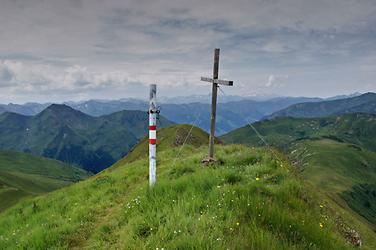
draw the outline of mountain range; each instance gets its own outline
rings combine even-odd
[[[41,112],[34,116],[27,116],[14,113],[3,113],[0,117],[0,149],[24,152],[60,160],[70,164],[78,165],[91,172],[97,172],[109,166],[122,157],[143,137],[148,133],[148,116],[146,112],[138,111],[121,111],[108,115],[97,117],[93,117],[73,109],[69,106],[53,104]],[[160,117],[160,126],[167,126],[173,124],[163,117]]]
[[[232,96],[228,96],[220,95],[218,101],[221,103],[218,105],[217,116],[216,133],[219,135],[223,134],[252,122],[258,121],[265,118],[271,118],[279,116],[285,116],[293,113],[287,110],[296,109],[296,116],[300,116],[300,114],[310,113],[314,116],[323,116],[336,113],[329,107],[315,113],[306,110],[309,103],[334,103],[335,108],[337,101],[342,104],[344,109],[342,112],[363,112],[375,113],[376,102],[371,98],[366,96],[373,94],[369,93],[364,95],[357,93],[349,96],[338,96],[325,99],[321,98],[293,97],[276,97],[267,99],[263,98]],[[170,103],[166,102],[159,103],[162,115],[173,122],[181,124],[191,123],[209,132],[210,124],[210,96],[189,96],[191,97],[171,98],[164,98],[165,101],[170,101]],[[122,99],[120,100],[93,100],[78,102],[66,102],[64,104],[91,116],[101,116],[124,110],[135,110],[144,111],[148,110],[148,102],[136,99]],[[25,115],[35,115],[44,110],[49,104],[27,103],[23,105],[14,104],[0,105],[0,113],[7,111],[13,112]],[[345,100],[359,99],[358,104],[363,104],[364,106],[355,107],[353,102]],[[366,105],[374,105],[372,109]],[[196,102],[187,103],[194,100]]]
[[[348,98],[325,101],[315,102],[305,102],[292,105],[288,107],[275,112],[266,118],[271,119],[277,117],[285,116],[292,117],[307,117],[305,118],[320,117],[349,113],[354,113],[358,112],[376,114],[376,93],[366,93],[361,95],[353,97]]]
[[[242,126],[250,122],[258,121],[264,117],[271,114],[276,111],[294,104],[304,102],[314,102],[323,100],[318,98],[292,97],[280,97],[262,101],[256,101],[250,99],[226,102],[219,105],[218,104],[216,134],[222,134]],[[209,103],[195,102],[193,103],[181,103],[177,104],[171,103],[160,103],[161,114],[168,119],[176,123],[193,123],[209,132],[210,124],[210,112],[211,108]],[[63,104],[80,111],[91,116],[97,117],[125,110],[132,110],[147,111],[149,104],[145,101],[134,99],[126,99],[122,100],[92,100],[81,102],[68,102]],[[0,106],[0,110],[13,112],[25,115],[35,115],[42,111],[51,104],[45,104],[27,103],[23,105],[13,104],[4,105]]]

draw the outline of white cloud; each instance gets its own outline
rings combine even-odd
[[[270,42],[266,42],[262,47],[261,50],[265,52],[276,53],[280,53],[287,52],[290,50],[285,46],[280,43],[281,42],[275,41],[268,41]]]
[[[14,92],[27,92],[31,93],[36,92],[62,91],[69,92],[82,92],[88,90],[99,90],[108,87],[124,86],[130,84],[130,81],[125,73],[121,72],[108,72],[104,73],[91,71],[84,67],[76,65],[62,69],[60,68],[42,64],[28,63],[6,60],[0,61],[0,87],[7,88]]]
[[[271,74],[273,75],[269,75],[267,81],[265,85],[265,87],[272,88],[276,88],[283,87],[285,83],[289,78],[289,76],[287,75],[275,75]]]

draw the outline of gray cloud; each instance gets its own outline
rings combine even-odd
[[[197,91],[207,91],[206,86],[198,80],[201,75],[209,75],[211,71],[212,49],[221,46],[221,77],[235,79],[235,87],[228,88],[229,94],[270,93],[275,90],[277,84],[264,84],[272,76],[289,76],[278,89],[278,93],[285,95],[332,95],[350,92],[370,90],[374,87],[376,48],[376,6],[373,0],[319,0],[315,1],[281,0],[186,1],[180,0],[157,0],[153,1],[139,0],[49,0],[37,0],[21,1],[2,0],[0,11],[0,84],[3,100],[18,102],[35,95],[35,99],[48,101],[102,96],[106,98],[119,97],[119,90],[126,95],[139,95],[146,85],[157,82],[166,95],[197,94]]]

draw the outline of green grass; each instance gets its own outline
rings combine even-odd
[[[348,144],[326,139],[319,140],[305,140],[292,144],[290,154],[292,158],[301,161],[297,164],[300,168],[304,180],[328,196],[334,201],[333,208],[337,209],[349,214],[348,217],[352,216],[356,218],[358,222],[353,221],[354,224],[364,224],[359,226],[362,235],[372,241],[376,248],[376,243],[375,239],[376,223],[375,215],[376,209],[376,189],[374,184],[376,183],[376,153],[352,144]]]
[[[157,134],[158,140],[158,151],[163,150],[170,148],[175,148],[184,144],[191,145],[197,147],[207,144],[209,136],[206,132],[199,128],[188,124],[183,124],[179,125],[176,125],[165,128],[159,129]],[[148,149],[149,142],[145,136],[141,142],[131,149],[128,156],[118,161],[115,165],[116,166],[131,162],[144,157],[148,153],[149,147]],[[221,143],[217,138],[215,143]]]
[[[358,185],[354,185],[350,191],[346,191],[341,194],[341,196],[348,204],[352,209],[365,218],[374,225],[376,225],[376,185],[372,184],[360,184]]]
[[[90,176],[90,174],[79,168],[62,163],[58,161],[23,153],[13,152],[0,152],[0,212],[13,205],[23,198],[37,195],[52,191],[79,181],[84,179]]]
[[[86,180],[73,185],[36,198],[23,201],[0,215],[0,244],[5,249],[181,249],[350,249],[338,228],[337,222],[328,215],[326,210],[320,207],[321,201],[314,192],[306,188],[304,183],[291,172],[289,164],[276,153],[272,154],[262,149],[252,149],[241,145],[217,146],[216,151],[219,164],[204,168],[200,162],[206,155],[206,146],[195,146],[188,143],[182,150],[180,146],[168,147],[161,142],[158,152],[157,185],[150,191],[148,184],[148,168],[147,155],[129,162],[118,162],[116,166]],[[159,137],[173,135],[177,127],[160,132]],[[179,158],[174,165],[174,159],[178,154]],[[147,152],[145,143],[142,150]],[[363,249],[371,249],[366,244]],[[184,130],[184,125],[177,128]]]
[[[362,114],[347,114],[345,115],[322,118],[283,118],[255,123],[254,125],[270,145],[283,150],[293,163],[295,168],[306,183],[318,192],[320,199],[325,200],[327,206],[332,212],[332,216],[344,218],[348,223],[345,227],[356,228],[366,242],[376,249],[376,225],[375,221],[376,199],[374,195],[376,179],[376,139],[376,119],[374,115]],[[228,143],[240,143],[252,146],[264,145],[250,126],[241,128],[221,137],[222,140]]]
[[[290,154],[293,159],[299,159],[302,163],[298,165],[303,167],[302,174],[306,181],[313,183],[319,186],[327,192],[340,193],[352,188],[352,186],[366,182],[376,183],[376,153],[351,144],[342,143],[327,139],[321,139],[319,140],[306,140],[295,143],[291,145]]]

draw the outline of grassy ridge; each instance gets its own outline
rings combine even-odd
[[[273,118],[285,116],[286,117],[324,117],[332,115],[336,115],[348,113],[365,113],[376,114],[376,93],[369,92],[361,95],[349,98],[333,100],[317,102],[313,103],[301,103],[292,105],[284,109],[278,111],[269,116],[269,118]]]
[[[376,119],[374,115],[360,114],[349,114],[333,117],[307,119],[299,118],[282,118],[256,123],[255,126],[270,144],[284,150],[291,159],[305,181],[322,194],[321,198],[326,200],[333,213],[343,217],[358,229],[364,240],[370,242],[376,249],[376,225],[374,216],[376,209],[375,182],[376,184],[376,154],[375,149],[376,143],[374,139],[376,135]],[[231,143],[241,143],[249,145],[261,145],[261,141],[250,127],[243,127],[220,138],[226,142]]]
[[[291,155],[294,159],[300,159],[300,166],[304,166],[301,173],[307,182],[311,183],[332,197],[339,196],[347,203],[341,205],[344,207],[348,206],[358,214],[364,217],[370,225],[373,230],[376,230],[376,220],[375,216],[376,208],[376,189],[374,183],[376,183],[376,153],[351,144],[342,143],[326,139],[321,140],[307,140],[295,143],[291,147],[292,150]]]
[[[90,176],[87,172],[79,168],[72,166],[70,166],[58,161],[23,153],[13,152],[0,152],[0,212],[17,203],[21,199],[28,196],[32,196],[52,191],[59,188],[66,186]]]
[[[158,151],[165,150],[170,148],[174,148],[186,144],[191,145],[197,147],[207,144],[209,136],[206,132],[199,128],[193,126],[189,124],[181,124],[181,125],[164,128],[160,129],[157,134],[158,140],[157,147]],[[149,142],[146,137],[132,149],[128,155],[115,164],[115,166],[123,165],[127,163],[131,162],[144,157],[148,154],[149,146]],[[221,143],[217,138],[215,143]]]
[[[258,130],[261,135],[264,135],[269,143],[280,148],[288,148],[290,144],[295,141],[310,138],[329,138],[341,142],[345,142],[355,144],[370,150],[376,151],[376,141],[373,139],[376,138],[376,115],[366,114],[345,114],[347,115],[334,116],[322,118],[299,118],[283,117],[271,120],[267,120],[254,123],[253,126]],[[249,125],[248,125],[231,132],[220,137],[224,142],[231,143],[240,143],[252,146],[266,146]]]
[[[321,206],[321,201],[305,188],[303,183],[292,174],[286,161],[275,158],[269,153],[261,149],[253,149],[242,146],[217,146],[217,154],[220,164],[210,167],[203,167],[200,163],[206,154],[206,147],[197,147],[188,144],[183,149],[179,147],[163,148],[163,143],[159,149],[157,185],[152,191],[148,187],[148,171],[147,156],[128,163],[122,163],[82,182],[31,200],[27,200],[0,215],[0,244],[6,249],[46,249],[50,248],[57,249],[162,249],[329,249],[349,249],[338,229],[335,222]],[[172,135],[171,130],[165,129],[165,135]],[[180,152],[179,158],[174,165],[174,159]]]

